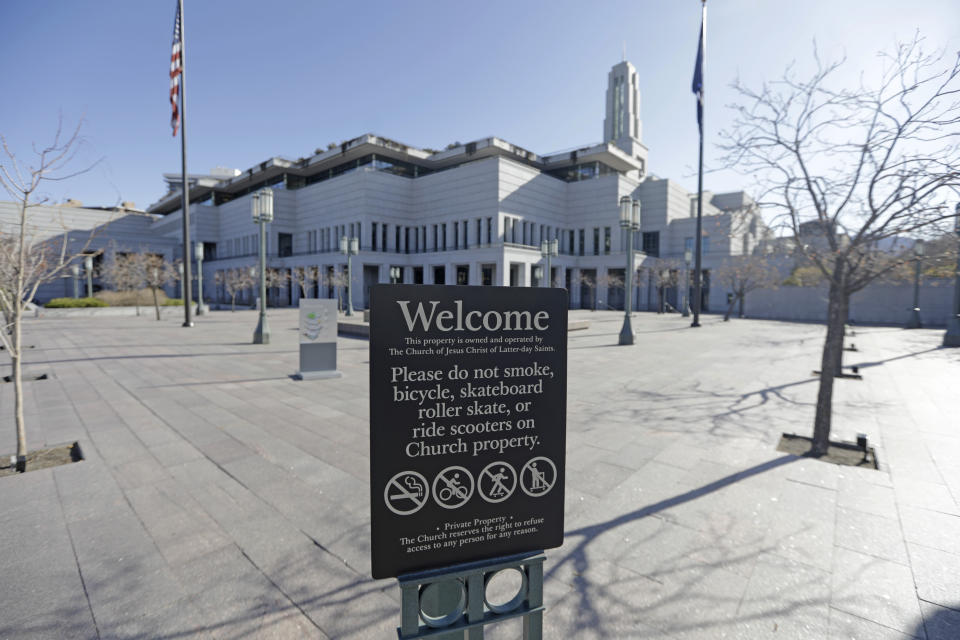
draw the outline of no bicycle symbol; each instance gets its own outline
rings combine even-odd
[[[472,495],[474,490],[474,482],[471,474],[466,468],[459,466],[450,466],[439,473],[435,479],[433,485],[434,500],[442,507],[448,509],[455,509],[466,503]]]
[[[393,512],[399,515],[409,515],[421,509],[428,500],[428,483],[424,476],[414,471],[404,471],[393,476],[387,484],[384,491],[384,497],[387,507]]]

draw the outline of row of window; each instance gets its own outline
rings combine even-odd
[[[492,217],[467,219],[443,223],[416,226],[394,225],[387,223],[371,222],[369,237],[361,239],[361,244],[373,251],[404,253],[418,253],[465,249],[471,247],[493,244],[495,235],[494,226]],[[365,242],[369,238],[369,245]]]

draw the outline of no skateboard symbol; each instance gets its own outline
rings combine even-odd
[[[556,483],[557,471],[553,462],[547,458],[540,456],[532,459],[523,466],[520,473],[520,484],[523,491],[531,497],[539,497],[548,493]]]
[[[493,503],[501,502],[510,497],[516,489],[517,479],[516,473],[512,466],[505,462],[498,461],[488,465],[483,469],[478,477],[478,492],[485,501]]]
[[[425,476],[413,471],[404,471],[393,476],[386,486],[384,492],[384,497],[387,507],[393,512],[399,515],[408,515],[414,513],[422,508],[428,499],[428,484]]]
[[[466,503],[472,495],[474,488],[473,478],[468,470],[460,466],[450,466],[439,473],[433,483],[433,492],[434,500],[442,507],[448,509],[455,509]]]

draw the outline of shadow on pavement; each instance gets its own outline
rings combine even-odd
[[[911,634],[917,638],[926,638],[926,640],[957,640],[960,636],[960,601],[956,601],[950,609],[928,603],[922,610],[924,619],[915,628],[911,630]]]

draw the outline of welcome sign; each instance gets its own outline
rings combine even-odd
[[[372,577],[391,577],[406,572],[560,546],[563,539],[564,474],[566,393],[567,292],[562,289],[396,285],[375,285],[371,290],[370,371]]]

